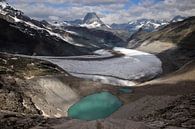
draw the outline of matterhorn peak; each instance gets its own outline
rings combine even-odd
[[[88,24],[90,24],[94,22],[103,23],[100,19],[95,12],[90,12],[89,14],[88,12],[84,18],[83,23]]]

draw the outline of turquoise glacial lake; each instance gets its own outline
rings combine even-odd
[[[96,93],[85,97],[83,98],[78,102],[69,108],[68,112],[68,116],[75,119],[88,120],[93,120],[105,118],[107,117],[117,110],[122,106],[122,102],[115,96],[108,92],[99,92],[101,93]]]

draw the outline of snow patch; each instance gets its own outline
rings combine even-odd
[[[79,34],[78,33],[73,31],[65,30],[66,32],[74,35],[78,35],[79,37]]]
[[[144,55],[153,55],[148,53],[147,53],[135,50],[131,49],[122,48],[118,47],[116,47],[112,49],[115,50],[113,51],[119,52],[125,55],[126,56],[131,56]]]
[[[7,12],[4,11],[0,9],[0,14],[5,15],[3,16],[7,15]]]
[[[64,21],[63,24],[67,26],[71,26],[71,24],[67,22]]]
[[[93,28],[97,28],[101,27],[101,24],[99,22],[95,21],[94,22],[90,24],[85,24],[87,23],[84,24],[79,25],[82,27]]]
[[[21,20],[16,17],[11,17],[13,18],[15,22],[21,22]]]
[[[0,2],[0,7],[3,9],[7,7],[9,5],[5,2]]]
[[[113,55],[109,50],[101,49],[102,50],[98,50],[92,53],[94,53],[95,54],[107,56],[112,56]]]

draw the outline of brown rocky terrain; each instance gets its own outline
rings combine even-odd
[[[17,57],[5,54],[1,54],[1,60],[0,97],[1,101],[0,108],[0,128],[5,129],[9,129],[16,128],[21,129],[26,129],[30,128],[35,129],[59,129],[63,128],[72,129],[114,129],[112,128],[121,129],[155,129],[153,128],[162,129],[167,129],[194,128],[194,110],[195,106],[194,102],[195,84],[194,79],[195,81],[195,68],[194,61],[190,62],[175,72],[161,77],[152,81],[144,83],[137,87],[132,87],[133,93],[122,93],[119,91],[119,87],[110,86],[73,77],[58,67],[48,62],[35,59],[21,57]],[[82,97],[100,91],[108,91],[120,98],[124,104],[121,108],[106,119],[91,121],[86,121],[76,120],[66,117],[66,111],[68,107]],[[62,104],[62,99],[65,101]]]
[[[130,92],[126,93],[120,91],[121,87],[106,85],[74,77],[59,67],[46,61],[31,58],[23,57],[0,53],[0,129],[87,129],[195,129],[195,68],[194,29],[195,18],[191,17],[183,21],[171,24],[157,31],[149,33],[142,32],[141,30],[132,36],[129,45],[129,47],[155,54],[160,58],[163,64],[163,69],[164,73],[155,79],[138,85],[134,87],[130,87]],[[76,120],[67,116],[67,110],[74,104],[84,97],[102,91],[107,91],[118,97],[123,102],[123,106],[118,110],[106,118],[92,121]],[[4,30],[1,34],[6,36],[12,29],[20,35],[24,33],[11,26],[6,24],[10,24],[5,20],[0,21],[3,29],[5,24],[7,25],[6,34],[5,35]],[[75,55],[75,53],[69,54],[73,50],[69,49],[64,53],[57,53],[53,52],[57,55]],[[2,39],[1,45],[7,49],[5,43],[6,39]],[[84,51],[76,51],[77,55]],[[14,40],[18,38],[17,36],[10,40],[16,41]],[[81,31],[90,31],[86,29],[78,30]],[[39,33],[32,29],[32,32]],[[73,30],[78,28],[71,27]],[[30,51],[29,55],[34,53]],[[56,43],[60,40],[57,38]],[[95,30],[89,30],[91,31],[96,32]],[[49,53],[43,53],[47,55]]]

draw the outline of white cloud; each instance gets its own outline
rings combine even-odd
[[[129,2],[127,1],[129,0],[10,0],[10,2],[15,3],[42,3],[57,4],[71,4],[80,5],[78,4],[83,5],[92,5],[90,6],[94,5],[109,4],[125,3]]]
[[[169,19],[177,15],[191,16],[195,14],[195,0],[161,0],[160,2],[156,2],[153,0],[142,0],[138,5],[128,3],[128,0],[73,0],[10,0],[10,3],[16,7],[24,12],[25,14],[37,19],[41,19],[52,20],[56,19],[67,20],[79,19],[84,17],[87,12],[96,12],[102,19],[106,23],[122,23],[141,18],[165,19]],[[128,5],[129,4],[129,8],[124,8]]]

